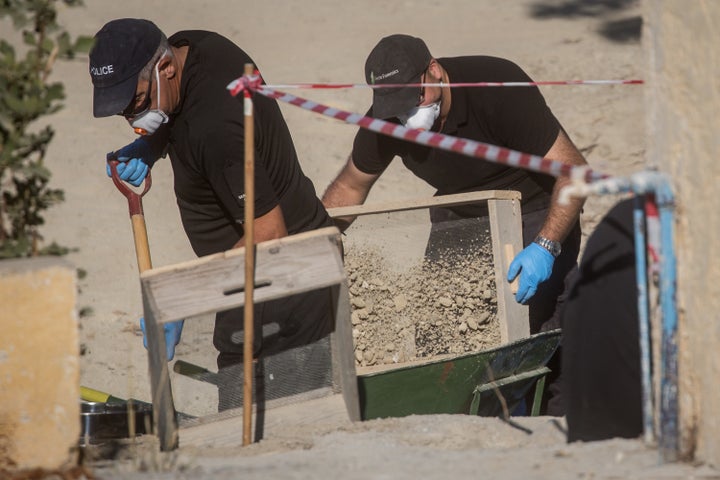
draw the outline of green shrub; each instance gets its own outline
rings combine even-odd
[[[61,109],[65,91],[62,83],[48,81],[53,65],[58,58],[72,58],[77,52],[88,51],[92,40],[88,37],[80,37],[73,41],[70,36],[57,22],[56,4],[60,1],[69,7],[82,6],[82,0],[0,0],[0,19],[10,18],[18,36],[14,47],[9,39],[0,39],[0,139],[0,259],[64,253],[68,250],[54,243],[46,247],[39,246],[42,239],[38,229],[44,223],[43,212],[53,205],[64,200],[64,191],[49,187],[51,174],[45,165],[45,154],[54,134],[52,126],[35,126],[40,119]],[[17,52],[24,51],[24,57]]]

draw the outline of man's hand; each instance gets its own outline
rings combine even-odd
[[[148,142],[142,136],[130,144],[123,147],[114,153],[116,158],[120,163],[117,166],[118,177],[136,187],[140,186],[147,175],[148,171],[153,165],[157,159]],[[112,175],[110,165],[106,163],[106,168],[108,176]]]
[[[555,257],[546,249],[535,243],[532,243],[516,256],[510,265],[507,278],[510,283],[520,274],[519,287],[515,297],[518,303],[525,304],[533,297],[538,288],[539,284],[547,280],[551,275]]]
[[[170,361],[174,358],[175,348],[178,344],[180,340],[182,331],[184,324],[184,320],[173,322],[163,324],[163,328],[165,336],[166,350],[167,360]],[[140,324],[143,334],[143,345],[147,350],[147,339],[144,318],[140,317]]]

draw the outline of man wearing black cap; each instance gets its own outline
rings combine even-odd
[[[139,19],[119,19],[108,23],[95,35],[95,43],[90,55],[90,73],[94,87],[93,112],[95,117],[122,115],[140,137],[115,153],[121,178],[135,185],[140,185],[155,161],[167,151],[174,171],[174,188],[184,229],[196,254],[202,256],[244,245],[244,114],[241,101],[234,100],[225,88],[231,81],[243,75],[244,65],[253,61],[244,51],[222,36],[208,31],[181,31],[167,38],[153,22]],[[301,170],[289,131],[275,100],[258,95],[254,98],[255,136],[255,243],[327,226],[332,224],[310,181]],[[268,355],[319,340],[330,332],[330,296],[322,290],[256,305],[255,355]],[[243,354],[242,336],[243,312],[241,308],[216,314],[214,344],[219,351],[218,367],[223,368],[242,362]],[[165,325],[169,360],[180,337],[182,322]],[[262,324],[277,323],[277,331],[270,337],[261,338]]]
[[[486,56],[473,56],[435,59],[421,38],[398,34],[383,38],[370,53],[365,64],[366,81],[370,84],[435,84],[429,87],[373,88],[373,103],[367,115],[413,128],[435,131],[545,157],[573,165],[586,165],[584,158],[568,137],[536,87],[450,88],[449,83],[500,82],[527,82],[532,81],[518,66],[508,60]],[[577,200],[569,206],[561,206],[554,200],[566,180],[440,150],[360,129],[355,137],[351,154],[346,164],[324,193],[323,202],[327,208],[363,204],[372,186],[395,156],[399,156],[408,169],[437,189],[437,196],[481,190],[519,190],[522,195],[524,249],[513,259],[508,274],[509,282],[519,275],[518,302],[529,305],[531,333],[558,326],[551,320],[564,287],[564,278],[576,265],[581,233],[578,221],[582,203]],[[480,242],[479,233],[487,230],[487,209],[484,204],[431,209],[432,229],[426,253],[429,258],[447,257],[450,250],[458,254],[460,244],[472,247]],[[548,409],[548,413],[562,414],[559,398]],[[353,219],[345,218],[338,226],[345,229]]]

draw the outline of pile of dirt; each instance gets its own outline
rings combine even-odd
[[[484,350],[499,345],[500,339],[493,263],[489,245],[449,262],[425,260],[400,272],[388,266],[389,260],[375,248],[356,247],[346,250],[345,265],[348,274],[356,365],[365,366],[400,363],[443,354],[456,354]]]

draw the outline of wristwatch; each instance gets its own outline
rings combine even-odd
[[[537,244],[549,251],[554,257],[558,257],[561,253],[562,247],[560,242],[551,240],[542,236],[537,236],[533,242]]]

